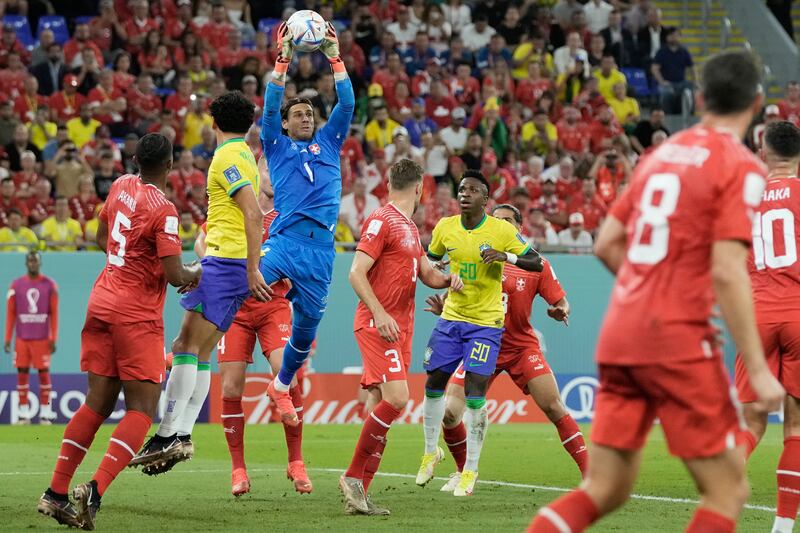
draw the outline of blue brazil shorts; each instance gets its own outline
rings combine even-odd
[[[181,304],[186,310],[200,312],[205,319],[217,326],[219,331],[226,332],[230,327],[236,314],[246,299],[250,296],[250,292],[247,277],[247,259],[235,259],[207,256],[200,260],[203,270],[198,288],[181,297]]]
[[[488,376],[494,373],[499,353],[503,329],[476,325],[465,322],[447,320],[439,317],[431,336],[424,357],[423,365],[426,371],[440,370],[452,374],[461,362],[467,372]]]

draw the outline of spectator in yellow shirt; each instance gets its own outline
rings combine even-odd
[[[83,235],[83,231],[78,221],[69,216],[70,212],[69,208],[68,199],[64,196],[57,196],[55,203],[55,215],[47,218],[43,221],[40,236],[44,243],[47,250],[52,251],[75,251],[84,244]]]
[[[340,213],[334,236],[335,242],[336,244],[349,245],[347,246],[336,246],[336,252],[354,251],[356,241],[353,232]]]
[[[556,149],[557,145],[558,136],[556,127],[549,120],[547,113],[542,109],[537,109],[534,113],[532,121],[526,122],[523,126],[521,132],[521,138],[523,145],[526,150],[531,150],[538,156],[545,157],[547,153]]]
[[[49,141],[55,138],[57,133],[57,124],[48,120],[50,113],[48,107],[44,105],[40,105],[37,109],[34,120],[26,124],[30,132],[30,142],[36,146],[39,150],[43,150]]]
[[[388,145],[392,143],[392,131],[401,124],[389,118],[388,109],[384,104],[375,109],[373,119],[366,124],[365,131],[365,139],[369,147],[371,153],[378,149],[383,149]]]
[[[594,72],[593,76],[598,79],[598,90],[603,97],[608,101],[613,95],[613,87],[618,83],[628,84],[625,75],[617,69],[616,63],[613,55],[609,54],[605,54],[601,61],[600,68]]]
[[[191,107],[184,120],[183,141],[183,146],[190,148],[202,143],[202,138],[201,133],[204,126],[213,127],[213,119],[210,114],[206,113],[206,97],[199,94],[196,95],[192,94]]]
[[[191,213],[187,212],[183,212],[181,215],[181,219],[179,227],[179,237],[182,242],[183,250],[192,250],[199,231],[198,225],[193,220]]]
[[[102,124],[97,120],[92,117],[92,112],[88,104],[83,104],[80,108],[79,116],[68,120],[66,124],[69,139],[80,149],[88,142],[93,139],[97,128]]]
[[[627,96],[627,86],[623,83],[616,83],[613,88],[612,98],[606,100],[611,108],[620,124],[627,130],[632,130],[638,122],[640,117],[640,112],[639,105],[636,99]]]
[[[84,229],[84,238],[86,245],[86,250],[95,251],[100,251],[100,248],[96,244],[96,237],[100,222],[99,214],[104,204],[100,203],[94,208],[94,215],[92,219],[86,222]]]
[[[27,252],[38,248],[38,239],[33,231],[29,228],[22,226],[23,217],[21,212],[15,208],[11,208],[8,212],[8,226],[0,229],[0,252]]]
[[[513,64],[512,76],[516,81],[528,78],[528,67],[530,63],[540,63],[546,76],[551,75],[554,71],[554,66],[553,57],[545,48],[545,41],[543,37],[539,32],[534,30],[532,37],[520,43],[514,51],[512,58],[512,66]]]

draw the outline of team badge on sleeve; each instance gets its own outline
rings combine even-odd
[[[179,234],[178,227],[179,225],[178,218],[174,216],[166,216],[165,223],[164,232],[168,234],[177,235]]]
[[[320,146],[316,143],[312,144],[311,144],[308,148],[310,152],[314,155],[319,155],[321,151],[321,150]]]
[[[223,174],[228,182],[228,183],[232,184],[242,179],[242,176],[236,166],[231,166],[223,171]]]
[[[369,224],[366,233],[368,235],[378,235],[382,226],[383,221],[376,219],[372,219]]]

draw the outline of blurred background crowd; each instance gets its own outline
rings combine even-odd
[[[31,246],[52,250],[93,249],[99,211],[113,181],[122,174],[137,172],[132,158],[138,138],[148,132],[162,132],[174,142],[175,158],[166,193],[181,213],[181,237],[189,248],[207,214],[206,171],[216,146],[208,103],[227,90],[242,90],[257,107],[257,117],[246,138],[257,158],[260,154],[259,129],[263,93],[277,54],[273,37],[279,23],[297,9],[314,9],[335,25],[358,103],[351,130],[342,148],[343,199],[336,235],[341,250],[352,249],[365,218],[387,198],[387,168],[401,157],[417,160],[426,171],[424,198],[415,218],[425,245],[437,220],[459,212],[454,189],[465,168],[481,169],[491,183],[491,204],[509,203],[521,210],[524,236],[542,250],[590,253],[594,233],[636,165],[670,135],[668,116],[693,114],[691,94],[697,77],[695,59],[681,40],[681,27],[662,25],[662,12],[652,0],[491,0],[473,1],[379,0],[375,1],[145,0],[0,1],[3,25],[0,44],[0,250],[24,250]],[[336,102],[335,83],[322,54],[297,54],[290,69],[285,97],[307,96],[315,103],[317,127],[323,124]],[[755,149],[765,121],[781,118],[800,124],[800,85],[790,82],[781,101],[767,107],[746,141]]]

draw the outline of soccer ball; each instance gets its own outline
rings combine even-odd
[[[303,52],[313,52],[319,48],[323,41],[327,30],[325,20],[316,12],[312,10],[300,10],[291,15],[286,24],[288,29],[292,36],[294,49]]]

